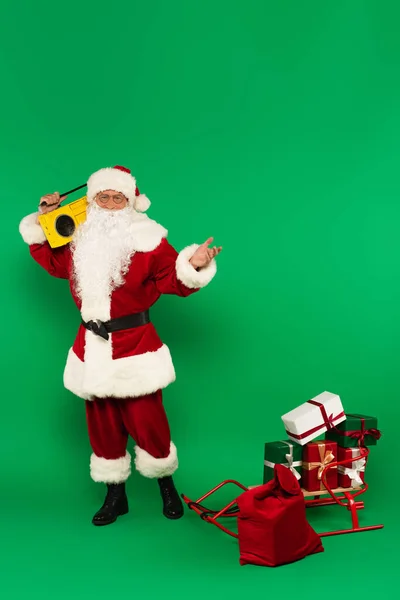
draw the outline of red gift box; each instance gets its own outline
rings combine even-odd
[[[367,457],[362,455],[363,452],[358,448],[348,448],[338,447],[338,462],[354,457],[353,461],[343,465],[338,465],[338,485],[345,488],[356,488],[361,487],[364,482],[364,476],[367,461]]]
[[[304,448],[303,456],[302,487],[308,491],[321,491],[326,489],[322,481],[322,473],[325,467],[332,462],[337,462],[337,442],[321,441],[323,442],[315,442],[307,444]],[[333,467],[326,471],[325,477],[328,485],[333,489],[338,487],[338,474],[337,467]]]

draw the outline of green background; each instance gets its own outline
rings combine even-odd
[[[1,90],[2,296],[2,375],[0,511],[0,585],[6,598],[137,597],[241,597],[250,593],[336,597],[339,592],[363,593],[366,599],[394,579],[398,562],[398,539],[396,459],[399,417],[400,291],[398,272],[400,121],[400,9],[396,1],[197,0],[94,2],[9,2],[0,14]],[[371,454],[362,524],[386,523],[383,531],[324,539],[325,553],[279,569],[238,566],[238,543],[189,512],[179,523],[163,519],[157,485],[134,473],[128,485],[132,512],[111,527],[95,529],[89,521],[103,499],[103,488],[90,481],[88,444],[83,403],[62,388],[62,371],[80,319],[64,282],[52,279],[33,262],[18,232],[19,219],[36,209],[40,195],[81,185],[95,169],[117,163],[129,166],[153,204],[148,214],[169,229],[171,243],[178,249],[212,235],[223,248],[215,281],[190,299],[163,297],[152,314],[160,333],[172,351],[178,378],[164,396],[181,465],[175,479],[181,491],[195,498],[227,477],[252,485],[262,479],[264,442],[284,437],[280,415],[325,390],[340,394],[346,411],[376,415],[384,435]],[[348,526],[349,513],[335,506],[308,513],[317,531]],[[237,492],[226,489],[213,502],[219,507]],[[291,576],[290,588],[284,586],[286,573]]]

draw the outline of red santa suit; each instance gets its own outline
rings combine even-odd
[[[156,478],[172,475],[178,467],[177,449],[171,439],[167,417],[162,402],[162,390],[175,380],[175,371],[169,349],[161,340],[153,323],[147,321],[132,328],[109,333],[107,340],[88,328],[88,322],[105,322],[138,313],[145,315],[163,293],[186,297],[208,284],[217,272],[215,259],[199,272],[188,262],[199,245],[188,246],[179,253],[167,242],[167,230],[143,213],[150,204],[146,197],[139,194],[135,180],[129,171],[114,168],[98,170],[88,181],[87,199],[89,203],[88,219],[90,210],[103,212],[95,218],[114,219],[105,210],[94,205],[93,200],[97,193],[106,189],[122,192],[130,200],[124,216],[118,214],[124,211],[115,211],[115,218],[123,218],[125,224],[115,242],[116,252],[113,268],[113,281],[107,266],[114,248],[105,231],[105,245],[110,247],[102,259],[97,257],[103,250],[95,239],[93,247],[85,236],[85,223],[79,227],[75,236],[81,240],[56,249],[50,247],[40,225],[36,224],[37,213],[25,217],[20,223],[20,232],[34,260],[52,276],[69,280],[71,293],[82,318],[75,340],[69,351],[64,372],[64,386],[75,395],[85,400],[89,435],[93,451],[90,463],[92,479],[106,483],[121,483],[129,477],[131,470],[131,457],[127,449],[128,434],[135,440],[135,467],[143,476]]]

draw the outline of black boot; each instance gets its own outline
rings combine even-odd
[[[175,487],[173,480],[171,476],[167,477],[161,478],[158,481],[163,502],[163,515],[169,519],[180,519],[183,515],[183,505],[179,495]]]
[[[92,523],[97,526],[102,526],[110,524],[116,521],[118,517],[128,513],[128,502],[125,490],[125,483],[119,484],[107,484],[108,491],[103,505],[93,518]]]

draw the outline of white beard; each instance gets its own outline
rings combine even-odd
[[[134,251],[134,243],[133,228],[136,212],[129,206],[120,210],[110,211],[102,208],[95,204],[88,206],[86,221],[78,227],[71,245],[74,269],[74,278],[75,290],[82,303],[81,315],[84,320],[97,319],[104,321],[110,320],[110,300],[112,291],[124,283],[124,277],[129,267]]]

